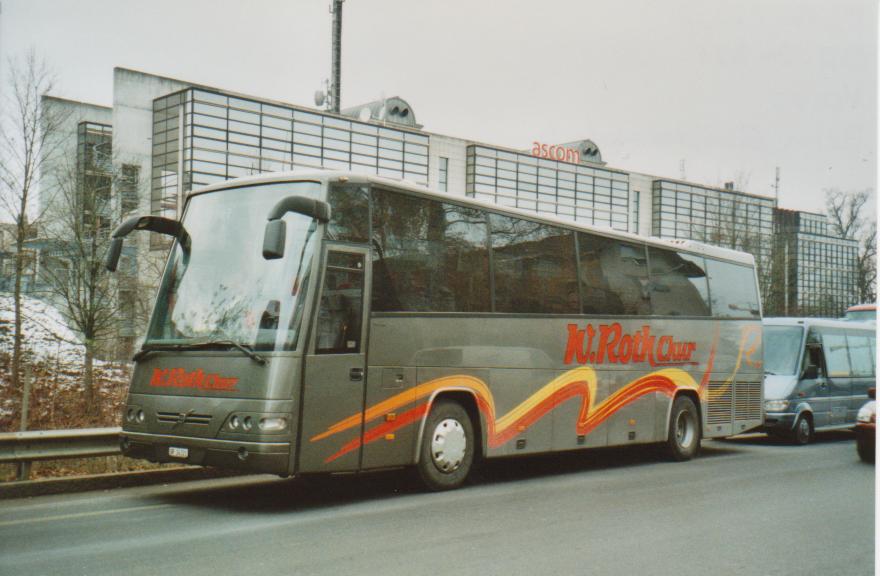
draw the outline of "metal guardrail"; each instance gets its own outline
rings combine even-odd
[[[104,428],[38,431],[27,431],[7,433],[0,433],[0,463],[13,463],[19,465],[18,480],[28,480],[30,464],[35,461],[71,458],[83,458],[116,455],[120,453],[119,438],[121,428]]]

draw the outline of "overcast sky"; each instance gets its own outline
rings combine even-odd
[[[775,166],[781,167],[781,207],[822,210],[824,188],[874,189],[877,172],[877,2],[873,0],[595,0],[568,1],[388,0],[348,0],[344,3],[342,108],[397,94],[408,101],[425,130],[525,150],[536,140],[551,143],[591,138],[611,167],[676,178],[684,171],[687,179],[711,185],[735,179],[749,192],[771,196]],[[32,47],[58,72],[59,96],[112,105],[112,68],[120,66],[300,105],[313,106],[313,93],[330,74],[330,0],[148,0],[0,0],[0,57],[4,61]]]

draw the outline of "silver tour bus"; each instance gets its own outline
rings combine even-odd
[[[180,222],[155,216],[134,217],[115,229],[106,267],[115,269],[125,235],[138,229],[171,236],[173,242],[144,343],[138,352],[123,420],[122,445],[125,455],[146,460],[239,468],[287,476],[414,466],[429,489],[455,488],[465,480],[477,459],[644,443],[662,443],[674,460],[687,460],[697,453],[701,438],[730,436],[762,425],[762,350],[761,309],[752,256],[692,242],[649,239],[442,193],[383,178],[336,172],[293,173],[231,180],[189,194]]]

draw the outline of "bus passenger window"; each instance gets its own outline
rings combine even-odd
[[[327,258],[327,267],[318,315],[316,341],[316,354],[351,354],[360,352],[361,343],[364,275],[364,256],[359,254],[329,251]]]
[[[649,251],[651,298],[653,314],[660,315],[689,316],[709,316],[708,287],[703,258],[650,246]]]
[[[639,315],[650,314],[650,303],[648,289],[647,260],[644,246],[630,243],[582,232],[577,232],[580,264],[579,270],[583,304],[583,313],[605,315]]]

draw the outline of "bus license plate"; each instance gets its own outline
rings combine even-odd
[[[188,458],[188,448],[169,447],[168,452],[169,457],[182,458]]]

